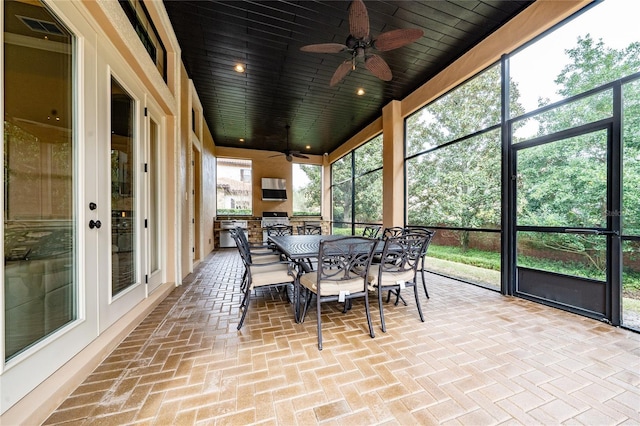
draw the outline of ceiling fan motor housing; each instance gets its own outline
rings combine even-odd
[[[350,50],[355,50],[359,48],[365,49],[371,46],[371,39],[368,35],[365,37],[360,39],[356,38],[352,35],[349,35],[345,43],[346,47]]]

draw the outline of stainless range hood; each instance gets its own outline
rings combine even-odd
[[[286,180],[277,178],[262,178],[262,201],[283,201],[287,199],[286,188]]]

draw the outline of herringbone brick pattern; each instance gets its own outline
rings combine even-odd
[[[385,306],[388,333],[381,333],[377,302],[371,301],[376,338],[369,338],[362,301],[355,301],[351,311],[343,315],[340,306],[323,305],[323,351],[318,351],[314,307],[303,324],[297,324],[282,292],[261,290],[253,300],[243,329],[237,332],[241,262],[235,250],[221,250],[213,253],[87,378],[49,418],[45,424],[174,425],[208,424],[357,425],[382,424],[442,424],[483,425],[506,424],[545,425],[599,425],[640,424],[640,335],[562,311],[429,274],[430,299],[422,298],[426,322],[420,322],[413,299],[407,299],[408,306]]]

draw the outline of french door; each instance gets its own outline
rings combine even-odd
[[[619,322],[621,263],[620,217],[614,213],[621,211],[620,186],[620,157],[619,142],[614,143],[614,120],[603,120],[518,143],[514,145],[515,238],[515,294],[608,322]]]
[[[92,32],[91,28],[70,4],[51,4],[7,0],[1,6],[4,29],[3,42],[4,189],[3,193],[4,227],[4,268],[1,303],[3,307],[0,376],[0,413],[5,411],[96,338],[98,327],[99,271],[104,259],[100,252],[100,242],[105,231],[100,211],[106,207],[95,200],[101,177],[97,167],[99,154],[97,149],[102,138],[97,131],[98,119],[93,106],[99,103],[95,87],[87,76],[96,75],[96,46],[78,36],[82,32]],[[81,56],[86,58],[81,67],[78,60]],[[43,38],[42,27],[49,32]]]
[[[109,100],[107,131],[108,138],[97,147],[101,154],[98,167],[98,195],[101,221],[105,226],[99,241],[99,253],[109,253],[100,265],[99,282],[100,294],[99,303],[100,331],[103,331],[130,310],[146,296],[143,268],[144,257],[142,251],[144,205],[142,201],[143,161],[144,154],[142,141],[144,136],[143,106],[135,87],[115,70],[110,70],[108,85]]]
[[[148,113],[146,119],[145,157],[144,170],[144,187],[145,207],[143,246],[143,250],[145,254],[145,266],[144,271],[147,288],[147,294],[151,294],[163,282],[162,257],[163,259],[161,230],[162,222],[161,205],[162,199],[161,195],[162,181],[162,163],[160,153],[163,132],[160,120],[156,119],[156,115]]]

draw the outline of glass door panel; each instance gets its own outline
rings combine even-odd
[[[111,207],[112,229],[112,295],[115,295],[132,285],[136,283],[136,214],[135,174],[134,165],[136,164],[134,138],[134,100],[115,79],[111,79]]]
[[[4,4],[5,29],[4,58],[4,280],[5,360],[10,359],[67,324],[78,318],[76,202],[74,196],[75,174],[73,133],[74,121],[72,105],[73,93],[73,36],[41,5],[7,0]],[[59,31],[51,36],[51,43],[56,43],[57,50],[45,49],[42,34],[30,31],[21,20],[30,20],[34,17],[50,22]],[[29,44],[10,42],[19,36],[29,40]]]
[[[145,246],[147,251],[148,267],[146,268],[148,275],[148,294],[152,293],[162,282],[161,263],[160,225],[161,227],[160,214],[160,174],[158,173],[160,161],[159,153],[160,139],[160,129],[158,124],[153,119],[149,119],[148,136],[149,141],[148,145],[147,182],[147,212],[146,216],[147,222],[147,236],[148,242]]]

